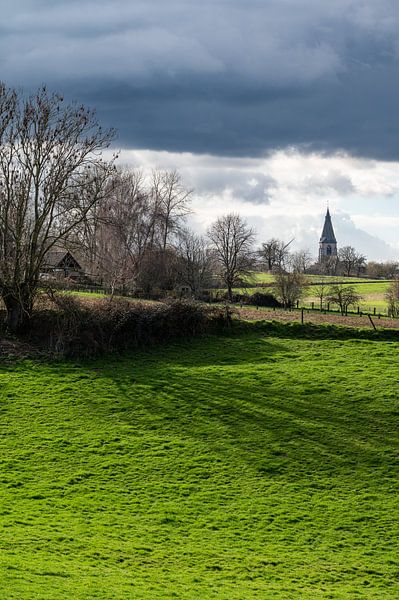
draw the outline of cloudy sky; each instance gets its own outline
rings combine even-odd
[[[295,246],[316,251],[326,205],[330,205],[339,245],[352,244],[373,259],[399,258],[399,3],[395,0],[232,0],[67,0],[3,0],[0,28],[0,80],[29,89],[42,83],[96,109],[102,123],[118,128],[117,147],[122,149],[121,161],[136,166],[178,168],[188,186],[195,188],[193,226],[202,231],[218,215],[234,209],[246,217],[258,229],[259,241],[274,236],[295,240]]]

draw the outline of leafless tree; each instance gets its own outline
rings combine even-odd
[[[320,268],[320,272],[325,275],[336,275],[337,273],[339,263],[338,258],[337,256],[330,256],[325,259],[319,264]]]
[[[367,276],[374,279],[393,279],[398,276],[399,272],[399,263],[392,261],[382,262],[378,262],[370,261],[367,265],[366,272]]]
[[[285,273],[281,271],[275,274],[274,292],[277,298],[283,305],[286,308],[294,307],[296,302],[303,296],[308,283],[306,276],[298,272],[291,272]]]
[[[165,250],[157,247],[149,247],[144,254],[137,280],[137,286],[144,292],[146,296],[156,296],[176,287],[179,281],[179,258],[175,248],[168,246]]]
[[[74,104],[64,105],[61,95],[49,93],[44,86],[28,97],[2,85],[0,89],[0,292],[7,309],[7,323],[10,329],[15,330],[29,318],[38,287],[40,272],[46,253],[61,240],[67,239],[95,205],[102,201],[113,165],[102,160],[101,151],[108,147],[114,135],[113,130],[103,130],[98,124],[92,111]]]
[[[337,284],[331,286],[328,292],[327,298],[326,298],[329,303],[336,304],[340,309],[343,316],[347,311],[350,306],[357,306],[362,297],[358,294],[354,286],[341,284]]]
[[[191,231],[186,229],[180,233],[177,249],[179,257],[179,279],[181,283],[189,287],[193,296],[197,297],[204,288],[210,286],[212,279],[213,256],[204,237],[196,235]]]
[[[345,275],[349,277],[355,270],[358,275],[366,263],[366,257],[360,253],[356,251],[356,249],[351,246],[344,246],[339,250],[338,255],[339,262],[343,270]]]
[[[399,264],[393,261],[381,262],[377,262],[371,261],[368,262],[366,272],[368,277],[375,279],[393,279],[398,276],[399,272]]]
[[[290,252],[289,248],[293,240],[287,243],[281,240],[272,237],[271,239],[263,243],[259,253],[261,259],[265,264],[266,268],[269,272],[285,270],[286,265]]]
[[[253,250],[253,246],[255,239],[255,233],[239,215],[234,213],[232,213],[219,217],[207,232],[215,253],[215,259],[221,271],[221,275],[227,288],[229,301],[232,301],[232,292],[234,285],[238,284],[242,277],[248,275],[253,271],[256,261],[256,257]]]
[[[312,256],[309,250],[305,249],[306,250],[300,250],[291,254],[288,261],[290,266],[291,270],[295,271],[299,273],[306,273],[312,264],[313,260]]]
[[[399,279],[397,278],[392,281],[387,290],[385,297],[387,301],[388,307],[388,314],[393,317],[399,317]]]
[[[192,189],[188,189],[183,185],[180,174],[176,170],[170,171],[155,170],[152,174],[151,195],[153,199],[155,220],[154,223],[154,236],[157,225],[159,227],[161,248],[165,251],[171,235],[177,233],[182,226],[186,215],[190,212],[188,204],[192,193]]]
[[[176,256],[175,246],[189,208],[188,203],[191,191],[184,189],[177,171],[153,171],[150,177],[146,178],[142,171],[124,168],[115,172],[111,182],[110,191],[104,203],[89,214],[81,231],[80,240],[90,258],[91,270],[98,273],[105,282],[112,286],[112,282],[124,288],[134,289],[141,286],[150,291],[154,288],[164,289],[175,278]]]
[[[132,170],[122,169],[114,174],[111,184],[111,189],[105,201],[94,216],[92,228],[88,232],[89,239],[86,246],[93,249],[92,258],[96,269],[109,285],[112,280],[117,281],[118,287],[134,287],[146,252],[152,238],[154,222],[154,211],[142,172],[138,170]]]
[[[312,295],[318,298],[319,302],[320,310],[323,310],[324,301],[327,296],[329,292],[329,280],[322,275],[318,277],[318,283],[311,287]]]

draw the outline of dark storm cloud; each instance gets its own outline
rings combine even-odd
[[[397,121],[397,100],[399,92],[399,46],[397,38],[399,7],[393,0],[342,0],[326,3],[313,0],[204,0],[200,3],[193,0],[121,1],[108,2],[84,0],[79,2],[29,1],[25,0],[4,9],[0,34],[0,77],[9,83],[28,87],[44,82],[78,100],[97,107],[101,120],[119,130],[119,144],[123,146],[241,156],[259,156],[269,150],[295,145],[308,150],[331,152],[341,149],[360,156],[390,159],[399,159],[399,139]]]

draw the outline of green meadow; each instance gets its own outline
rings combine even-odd
[[[327,288],[330,283],[341,282],[345,285],[352,286],[361,297],[359,304],[360,309],[372,313],[375,307],[376,312],[387,313],[387,302],[385,296],[391,281],[385,280],[369,280],[362,278],[350,277],[324,276],[323,279]],[[233,291],[240,294],[251,295],[258,292],[265,293],[272,291],[274,276],[268,273],[254,273],[248,280],[248,285],[263,284],[267,284],[267,288],[257,287],[247,287],[237,288]],[[315,287],[311,284],[317,284],[320,280],[320,276],[316,275],[307,275],[306,278],[310,284],[300,304],[305,307],[310,307],[313,303],[317,307],[320,301],[315,294]]]
[[[327,327],[312,328],[261,324],[237,325],[229,335],[204,337],[136,353],[88,362],[3,361],[0,371],[1,445],[1,519],[0,590],[3,599],[208,599],[228,600],[357,599],[387,600],[399,597],[398,432],[397,360],[399,341],[392,333],[385,341],[368,332]]]
[[[266,284],[274,282],[274,276],[272,273],[264,272],[255,272],[246,278],[249,284]],[[367,281],[381,281],[379,280],[368,280],[364,278],[356,277],[348,277],[333,275],[323,275],[322,278],[327,282],[334,282],[338,281],[345,280],[352,284],[357,283],[361,283]],[[311,282],[319,282],[322,276],[313,274],[306,275],[307,279]]]

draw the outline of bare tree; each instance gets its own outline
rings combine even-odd
[[[339,250],[338,255],[339,262],[343,269],[345,275],[349,277],[353,271],[356,271],[358,275],[366,263],[366,257],[360,253],[356,251],[356,249],[351,246],[344,246]]]
[[[285,273],[281,271],[275,275],[274,291],[276,296],[286,309],[293,307],[298,300],[303,296],[308,283],[306,276],[301,273],[295,272],[291,272]]]
[[[376,262],[370,261],[367,265],[367,276],[374,279],[393,279],[398,276],[399,268],[399,263],[391,261],[383,262]]]
[[[114,282],[123,287],[127,286],[131,289],[140,286],[148,290],[156,287],[163,289],[174,279],[171,275],[176,265],[176,251],[172,242],[176,242],[183,227],[185,216],[189,210],[188,201],[191,192],[183,188],[177,171],[153,171],[149,179],[139,170],[130,170],[125,168],[117,171],[112,179],[110,191],[105,202],[88,215],[81,236],[93,266],[92,270],[100,272],[102,277],[110,286]],[[151,265],[152,260],[157,264]]]
[[[98,125],[93,112],[82,106],[64,104],[61,95],[49,93],[45,87],[28,97],[2,85],[0,89],[0,292],[7,309],[7,322],[10,329],[15,330],[29,318],[38,287],[40,271],[46,254],[58,241],[66,239],[85,218],[89,211],[103,199],[112,166],[101,159],[101,151],[109,145],[115,133],[111,130],[104,130]]]
[[[274,271],[284,270],[290,253],[289,248],[293,240],[287,243],[272,237],[271,239],[263,243],[259,253],[261,259],[265,264],[267,270],[271,272]]]
[[[177,248],[179,257],[179,281],[190,288],[192,294],[197,297],[203,289],[211,284],[213,260],[212,254],[204,238],[195,234],[189,230],[184,230],[179,237],[179,240]]]
[[[98,272],[107,283],[112,286],[112,282],[123,288],[127,286],[133,288],[137,279],[143,259],[151,240],[155,217],[152,203],[141,171],[122,169],[114,174],[111,183],[111,188],[105,201],[87,220],[89,226],[85,228],[85,241],[84,246],[88,249],[94,270]]]
[[[366,256],[361,254],[362,253],[358,253],[357,259],[355,264],[356,272],[356,273],[358,277],[360,276],[363,271],[363,274],[366,270],[367,262]]]
[[[221,270],[221,274],[224,282],[227,288],[229,301],[232,301],[232,292],[234,285],[239,283],[240,278],[251,273],[254,268],[256,261],[253,245],[255,240],[255,233],[239,215],[234,213],[231,213],[218,218],[208,231],[208,236],[212,244],[215,254],[216,261]]]
[[[338,261],[338,257],[336,256],[328,256],[328,257],[324,259],[320,264],[319,262],[319,267],[322,274],[327,275],[336,275],[337,273],[339,263]]]
[[[306,250],[300,250],[290,255],[289,259],[289,263],[292,270],[301,273],[305,274],[311,266],[313,262],[312,256],[309,250],[305,249]]]
[[[354,286],[341,284],[337,284],[330,287],[327,297],[328,302],[338,305],[343,316],[346,313],[349,307],[358,305],[358,304],[362,297],[360,294],[358,294]]]
[[[327,296],[329,292],[329,286],[328,279],[323,276],[319,276],[318,281],[316,285],[312,286],[312,295],[318,298],[319,302],[320,310],[324,309],[323,308],[324,301]]]
[[[154,170],[152,176],[152,189],[151,191],[154,204],[154,214],[156,217],[156,223],[154,220],[154,235],[156,224],[160,229],[160,240],[162,249],[165,250],[171,235],[178,232],[181,227],[185,217],[190,212],[188,203],[193,190],[185,188],[182,182],[181,177],[177,171],[164,171]]]
[[[386,300],[388,305],[388,312],[389,316],[395,317],[399,317],[399,279],[394,279],[389,286],[385,295]]]
[[[175,288],[179,280],[179,258],[177,254],[176,249],[172,247],[168,247],[164,250],[157,247],[149,247],[145,252],[137,280],[138,287],[148,296],[153,296]]]

